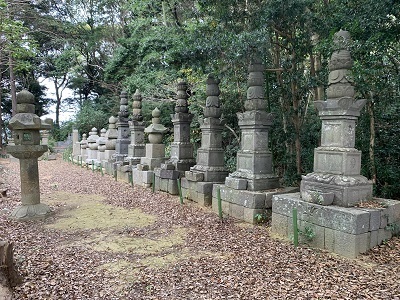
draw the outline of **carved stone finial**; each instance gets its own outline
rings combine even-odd
[[[138,88],[133,96],[133,101],[132,105],[133,109],[132,112],[132,120],[137,121],[141,121],[143,120],[142,111],[141,113],[142,102],[142,97],[139,90]]]
[[[182,113],[188,113],[188,104],[187,100],[189,97],[187,93],[188,86],[186,82],[184,81],[180,81],[177,85],[177,98],[178,98],[176,102],[175,111],[177,113],[181,112]]]
[[[220,106],[220,102],[219,98],[220,92],[219,85],[220,81],[219,79],[215,79],[213,75],[209,73],[207,81],[206,82],[206,93],[207,97],[206,102],[206,106],[204,109],[204,117],[213,117],[217,118],[221,117],[222,112]]]
[[[120,95],[120,111],[118,112],[118,116],[121,118],[127,118],[129,115],[128,108],[128,104],[127,93],[126,91],[122,91]]]
[[[264,95],[264,90],[263,86],[264,80],[264,76],[263,72],[264,70],[264,66],[259,58],[257,57],[253,59],[248,68],[249,72],[248,79],[247,99],[244,106],[245,106],[246,111],[257,110],[265,110],[266,105]]]
[[[164,125],[160,124],[160,117],[161,113],[159,109],[155,108],[152,112],[152,124],[151,124],[146,128],[145,128],[144,132],[149,133],[148,139],[151,144],[157,144],[162,142],[162,138],[163,134],[167,132],[169,130]]]
[[[353,60],[352,60],[350,51],[346,49],[347,46],[351,40],[350,35],[347,31],[343,31],[341,30],[334,35],[334,39],[333,43],[338,48],[332,53],[330,62],[329,63],[329,69],[330,71],[328,79],[327,97],[330,99],[348,97],[353,98],[355,94],[351,72],[351,69],[353,65]]]

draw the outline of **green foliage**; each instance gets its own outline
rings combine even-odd
[[[305,226],[303,230],[300,230],[299,228],[299,234],[305,238],[307,242],[309,242],[313,241],[316,235],[312,227],[310,226]]]

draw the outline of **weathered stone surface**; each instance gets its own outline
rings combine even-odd
[[[188,180],[192,181],[196,181],[196,182],[200,181],[204,181],[204,174],[200,172],[188,171],[185,172],[185,176]]]
[[[17,206],[12,213],[10,217],[20,220],[24,220],[43,217],[49,215],[51,211],[47,205],[40,203],[39,171],[38,170],[38,158],[49,149],[46,145],[40,145],[40,130],[46,130],[51,128],[52,121],[42,121],[39,117],[34,114],[34,95],[25,90],[17,94],[17,104],[28,104],[19,106],[19,110],[11,119],[9,123],[9,128],[13,131],[14,145],[8,145],[6,149],[8,153],[20,160],[21,196],[21,205]]]
[[[369,231],[370,218],[370,214],[362,209],[352,208],[344,208],[337,206],[323,206],[316,204],[301,201],[298,193],[291,194],[275,195],[272,202],[272,212],[278,213],[289,217],[292,216],[293,208],[297,208],[299,219],[305,219],[314,224],[355,235],[367,232]]]
[[[360,175],[361,163],[361,152],[354,148],[356,121],[362,108],[365,104],[365,100],[354,100],[354,90],[350,70],[353,63],[350,53],[345,45],[350,39],[349,33],[345,31],[340,31],[335,34],[334,42],[336,45],[331,57],[329,79],[327,93],[328,99],[324,101],[314,101],[322,121],[321,138],[321,146],[315,149],[314,156],[314,172],[303,177],[301,188],[301,194],[304,199],[310,199],[308,191],[315,191],[334,194],[333,204],[346,207],[351,207],[364,200],[369,200],[372,196],[372,183]],[[346,41],[344,43],[338,41]]]
[[[240,190],[246,190],[247,188],[247,180],[245,179],[239,178],[227,177],[225,181],[225,185],[233,189]]]

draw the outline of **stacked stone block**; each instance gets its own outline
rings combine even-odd
[[[150,187],[153,181],[154,172],[152,171],[166,161],[165,154],[165,147],[163,143],[162,144],[163,134],[169,130],[160,123],[160,117],[161,113],[159,109],[155,108],[152,112],[152,123],[144,130],[148,135],[149,143],[146,144],[146,153],[145,157],[141,157],[140,164],[137,164],[137,167],[132,169],[132,175],[134,183],[146,187]]]
[[[214,211],[218,211],[217,189],[221,189],[221,197],[222,209],[224,213],[254,224],[256,214],[265,214],[267,209],[271,208],[271,203],[267,199],[267,194],[269,198],[269,190],[275,190],[272,192],[280,192],[279,185],[279,178],[273,173],[272,166],[272,155],[268,148],[269,131],[272,125],[272,115],[266,112],[266,104],[263,87],[264,77],[263,73],[264,67],[259,59],[253,59],[249,67],[249,71],[247,97],[245,104],[245,112],[237,114],[241,131],[241,147],[237,155],[237,169],[225,179],[225,185],[214,185],[213,190],[212,206]],[[248,201],[243,199],[254,199]]]
[[[315,149],[314,156],[314,172],[303,176],[299,194],[273,196],[272,205],[272,233],[287,238],[293,237],[293,210],[297,209],[298,225],[302,234],[306,231],[313,233],[314,237],[309,243],[314,246],[352,258],[378,245],[384,240],[391,238],[393,232],[389,229],[399,228],[400,220],[400,201],[381,199],[372,202],[377,208],[361,208],[364,201],[372,201],[372,183],[366,178],[360,174],[361,164],[361,152],[355,149],[355,123],[366,100],[355,100],[350,70],[353,64],[350,53],[347,49],[350,41],[350,34],[345,31],[340,31],[335,34],[334,41],[335,50],[331,57],[327,100],[314,102],[322,119],[321,146]]]
[[[182,191],[182,195],[186,198],[194,201],[204,206],[210,206],[212,203],[212,186],[216,183],[223,183],[228,173],[224,166],[224,151],[222,147],[222,138],[223,122],[221,119],[222,111],[219,98],[220,92],[218,84],[220,82],[211,75],[209,75],[206,84],[206,105],[204,109],[204,119],[200,119],[200,126],[202,133],[201,147],[197,151],[197,164],[189,169],[191,170],[185,172],[185,178],[181,179]]]
[[[393,229],[400,225],[400,202],[395,200],[381,199],[380,204],[383,206],[379,208],[343,207],[330,205],[330,207],[304,201],[302,201],[298,192],[293,194],[277,195],[273,196],[272,209],[272,226],[271,231],[275,235],[291,239],[293,238],[293,208],[297,209],[300,242],[306,243],[316,248],[325,249],[329,251],[346,257],[355,258],[358,254],[363,253],[387,240],[391,238],[394,232]],[[303,233],[307,231],[315,235],[312,239],[308,239]]]
[[[141,157],[144,157],[146,153],[145,150],[144,135],[144,131],[145,127],[144,125],[143,118],[141,110],[142,104],[142,97],[138,89],[133,96],[133,101],[132,105],[133,107],[132,114],[132,118],[129,122],[130,136],[130,144],[128,147],[128,155],[126,159],[129,163],[130,167],[136,167],[136,165],[140,163]]]
[[[185,171],[188,171],[195,163],[193,156],[193,146],[190,140],[190,124],[194,116],[189,112],[188,105],[188,94],[187,92],[188,86],[186,82],[180,81],[177,86],[177,99],[175,109],[175,114],[170,115],[174,126],[174,140],[171,144],[171,158],[166,163],[161,165],[160,168],[154,168],[155,178],[155,189],[167,192],[176,196],[179,192],[178,189],[177,180],[185,175]]]

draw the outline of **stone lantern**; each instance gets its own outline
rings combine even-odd
[[[34,94],[24,90],[17,94],[17,114],[10,119],[9,128],[13,131],[14,145],[7,146],[7,152],[13,156],[19,159],[20,163],[21,191],[21,205],[17,206],[11,214],[11,217],[20,220],[44,217],[51,212],[48,206],[40,203],[39,177],[38,166],[38,158],[49,149],[47,145],[40,145],[40,130],[48,130],[52,128],[52,119],[41,120],[35,113]]]

